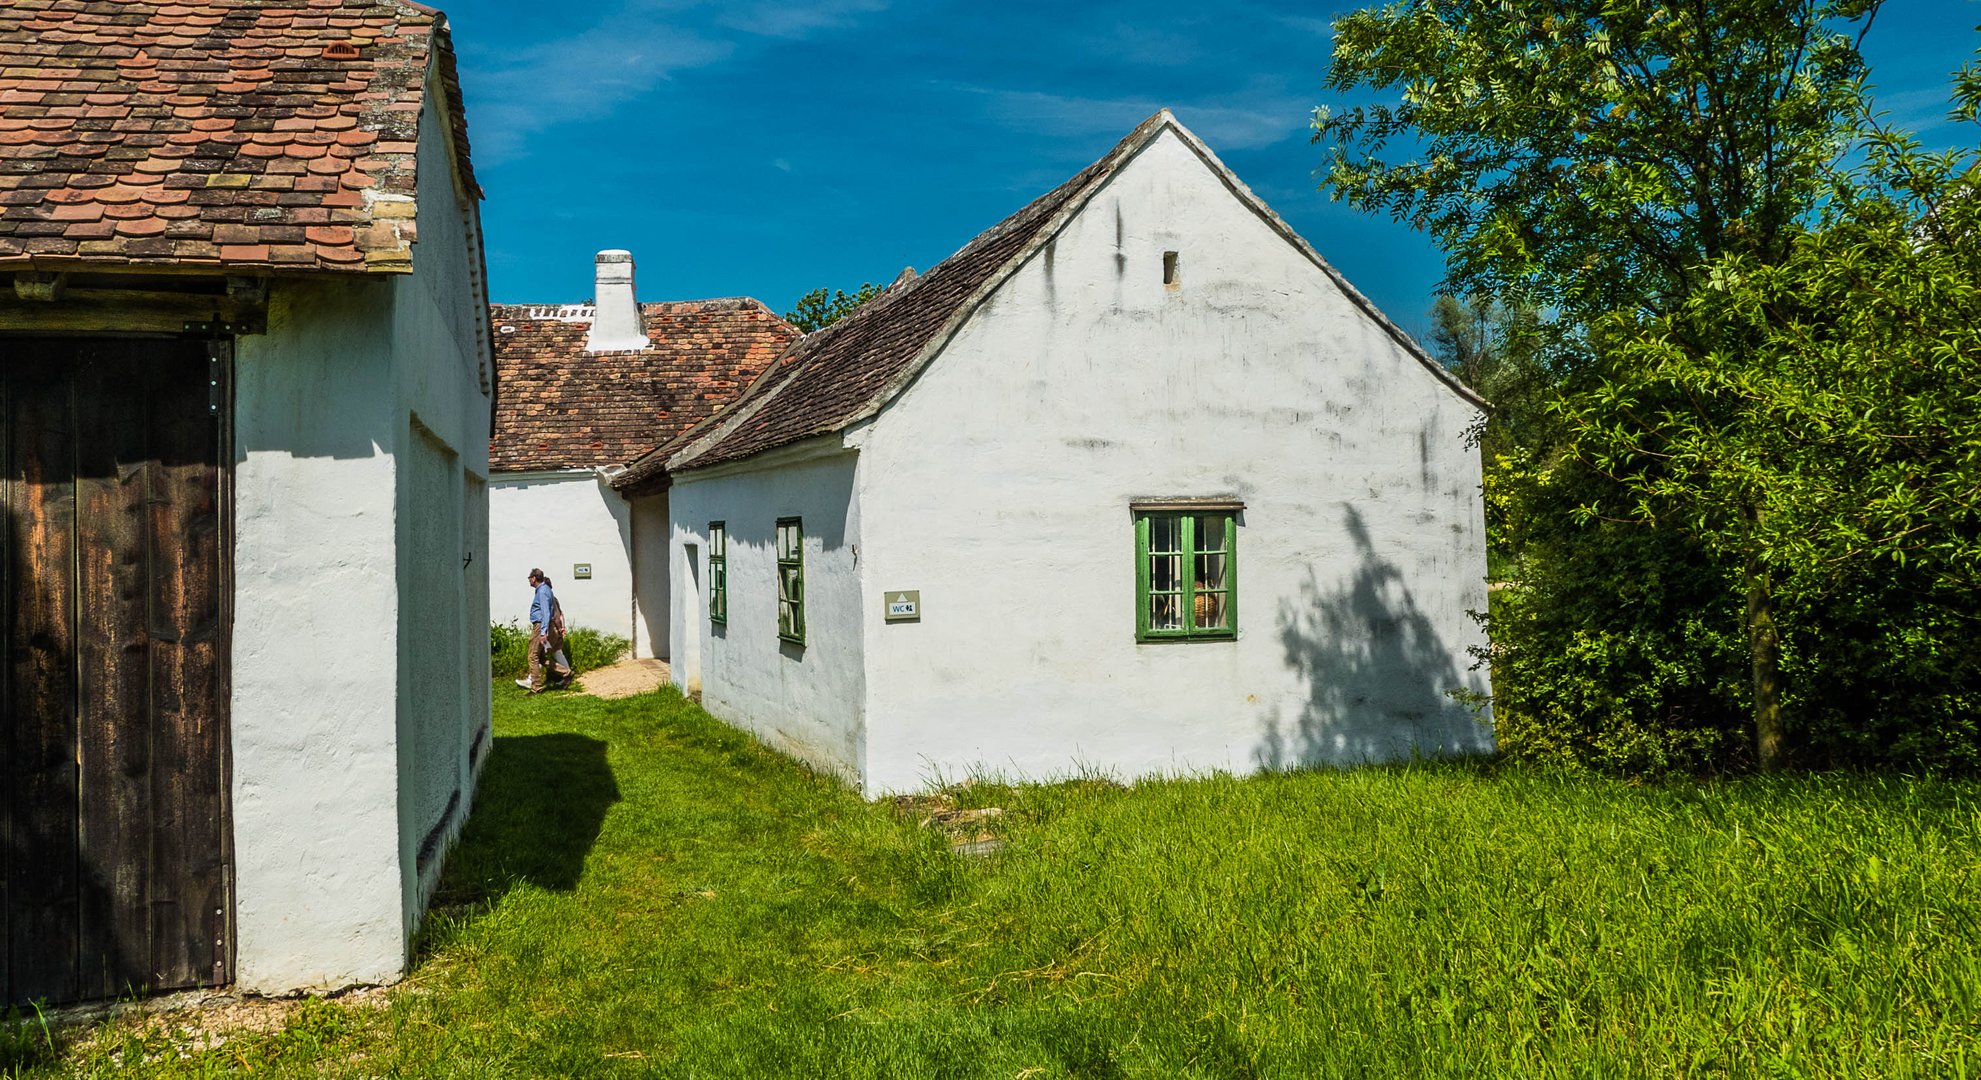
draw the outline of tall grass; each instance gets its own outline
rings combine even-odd
[[[1975,1074],[1981,1027],[1981,791],[1958,783],[1830,778],[1644,786],[1468,765],[1151,782],[1125,789],[1096,778],[1034,788],[975,783],[948,792],[958,805],[1005,809],[987,824],[1002,843],[990,856],[956,855],[944,833],[790,764],[668,691],[624,701],[497,697],[497,740],[474,816],[448,870],[411,985],[384,1016],[359,1015],[319,1052],[288,1037],[260,1056],[253,1039],[228,1044],[272,1075],[483,1075],[977,1077],[1518,1077],[1745,1076],[1956,1077]],[[200,1052],[144,1066],[154,1076],[221,1074],[225,1059]],[[105,1057],[71,1043],[67,1066],[106,1073]]]
[[[585,627],[574,627],[567,634],[564,652],[578,674],[618,662],[631,647],[626,638]],[[504,679],[520,678],[527,673],[529,636],[516,622],[491,624],[491,670],[494,677]]]

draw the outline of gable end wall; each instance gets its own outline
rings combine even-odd
[[[1485,608],[1485,564],[1478,453],[1464,437],[1480,413],[1351,300],[1322,270],[1234,196],[1180,137],[1166,131],[1119,171],[1059,234],[1005,282],[864,436],[858,494],[868,533],[861,558],[867,673],[865,788],[870,795],[917,788],[931,777],[985,772],[1045,779],[1092,767],[1123,776],[1361,761],[1489,749],[1491,731],[1446,691],[1486,687],[1465,650],[1484,641],[1466,612]],[[1235,493],[1247,504],[1238,533],[1239,638],[1227,643],[1136,644],[1131,498]],[[922,620],[889,625],[878,617],[882,591],[920,589]],[[1178,285],[1162,284],[1163,252],[1178,251]]]

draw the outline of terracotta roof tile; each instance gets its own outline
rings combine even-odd
[[[591,467],[626,463],[682,433],[736,397],[800,333],[759,302],[748,298],[642,304],[648,350],[589,353],[584,346],[594,312],[589,305],[493,305],[499,394],[490,448],[491,468],[498,472]]]
[[[373,191],[410,196],[415,190],[417,127],[431,57],[436,64],[460,180],[476,196],[454,59],[444,15],[408,0],[116,0],[6,0],[0,11],[0,205],[0,270],[74,263],[140,265],[216,256],[231,267],[300,270],[407,270],[416,233],[411,203],[380,212]],[[376,218],[389,221],[394,240],[361,250],[355,241]],[[359,228],[304,236],[301,226],[327,224],[333,209],[353,212],[337,224]],[[336,59],[332,46],[354,46],[355,58]]]

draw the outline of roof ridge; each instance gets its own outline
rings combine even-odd
[[[1147,118],[1100,158],[971,239],[959,249],[901,288],[891,289],[834,324],[799,339],[759,375],[730,408],[703,420],[672,442],[681,448],[661,463],[639,462],[645,469],[630,469],[615,486],[636,484],[664,468],[694,467],[700,458],[716,454],[716,464],[854,423],[876,412],[908,383],[991,291],[1058,230],[1123,163],[1165,129],[1179,124],[1166,107]],[[881,341],[876,344],[910,346],[893,375],[851,408],[817,424],[796,423],[756,445],[719,453],[723,443],[814,371],[856,362],[874,350],[835,352],[833,346],[848,338],[858,347],[861,333],[879,324],[884,335],[886,314],[909,308],[922,297],[940,293],[972,269],[982,270],[956,297],[936,296],[935,326],[914,342]],[[1015,247],[978,268],[972,264],[1018,234],[1025,233]]]

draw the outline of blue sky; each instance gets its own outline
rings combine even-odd
[[[449,11],[461,60],[477,169],[488,196],[484,211],[493,299],[502,302],[576,302],[590,297],[592,253],[613,246],[635,252],[640,296],[650,301],[750,294],[784,311],[808,288],[888,281],[904,266],[926,267],[1096,158],[1156,108],[1168,106],[1347,277],[1407,328],[1420,330],[1443,260],[1422,235],[1329,201],[1315,186],[1319,151],[1307,141],[1307,115],[1323,99],[1331,17],[1349,4],[900,0],[624,0],[555,4],[531,0],[439,0]],[[1936,144],[1961,137],[1943,118],[1949,77],[1980,41],[1981,1],[1889,0],[1867,42],[1882,108]]]

